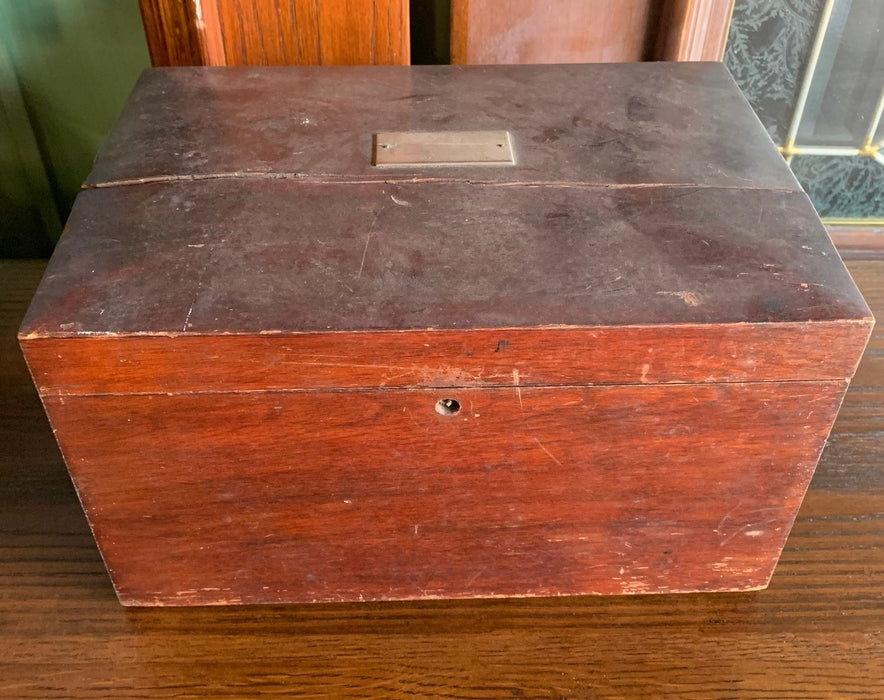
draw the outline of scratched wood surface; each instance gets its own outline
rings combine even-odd
[[[426,67],[372,72],[356,69],[154,70],[145,74],[81,195],[21,330],[23,348],[123,603],[176,604],[744,589],[764,586],[872,325],[871,316],[813,210],[724,69],[704,66]],[[504,119],[516,149],[515,167],[373,170],[363,151],[375,131],[486,128]],[[472,408],[446,422],[433,410],[438,386],[452,387]],[[202,337],[185,360],[175,339]],[[364,481],[370,490],[348,497],[346,485]],[[196,361],[213,368],[180,380]],[[748,543],[745,557],[721,551]],[[664,535],[693,546],[664,547]],[[690,148],[678,141],[693,123]]]
[[[546,66],[414,66],[172,68],[148,70],[141,77],[118,122],[101,149],[87,182],[88,186],[157,179],[270,176],[305,180],[418,178],[530,183],[554,181],[595,184],[675,184],[796,190],[799,186],[725,68],[719,63],[630,63]],[[372,134],[393,131],[509,131],[517,164],[511,167],[397,168],[395,172],[371,166]]]
[[[767,584],[843,395],[845,381],[660,386],[464,388],[437,390],[252,393],[47,397],[44,402],[121,601],[131,606],[598,594],[757,589]],[[435,407],[444,400],[456,401],[461,410],[443,416]]]
[[[0,606],[0,696],[12,698],[259,697],[263,696],[497,698],[723,698],[810,700],[844,697],[877,697],[884,682],[884,394],[884,332],[876,330],[854,380],[769,588],[755,593],[555,598],[222,608],[124,609],[118,604],[18,350],[14,335],[45,264],[19,261],[0,263]],[[847,264],[875,313],[884,315],[884,265],[877,260]]]
[[[381,332],[369,334],[314,334],[255,336],[194,335],[61,338],[21,341],[31,360],[34,381],[44,395],[132,394],[212,391],[308,390],[376,387],[383,388],[483,386],[612,385],[765,381],[832,380],[852,375],[858,358],[852,353],[832,353],[832,348],[862,345],[868,333],[866,325],[833,322],[809,324],[736,324],[710,328],[699,325],[661,329],[653,326],[634,326],[627,329],[513,329],[474,331]],[[580,352],[564,355],[561,348],[580,348]]]
[[[248,333],[566,327],[704,324],[714,333],[725,324],[852,322],[867,325],[868,312],[805,194],[758,189],[643,187],[520,187],[454,183],[390,184],[304,183],[290,180],[222,178],[193,182],[154,183],[87,190],[81,194],[21,333],[34,338],[118,334]]]

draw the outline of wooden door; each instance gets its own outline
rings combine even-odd
[[[623,62],[647,60],[721,60],[734,0],[555,0],[450,0],[451,34],[451,58],[453,63],[536,63]],[[410,63],[409,0],[139,0],[153,66],[173,65],[404,64]],[[448,0],[433,0],[434,14],[447,9]]]
[[[139,0],[152,62],[156,66],[189,65],[274,65],[297,64],[341,65],[360,64],[409,64],[408,0],[187,0]]]
[[[732,8],[733,0],[555,0],[451,0],[451,62],[459,64],[613,62],[626,62],[648,60],[721,60]]]

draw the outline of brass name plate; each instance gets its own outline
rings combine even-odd
[[[380,167],[433,166],[501,165],[514,165],[514,159],[510,136],[507,131],[451,131],[447,132],[385,132],[374,134],[373,165]]]

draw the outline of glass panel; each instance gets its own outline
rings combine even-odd
[[[861,147],[869,131],[884,81],[884,45],[880,29],[884,24],[884,4],[879,0],[840,0],[835,2],[818,61],[814,71],[806,105],[801,117],[796,142],[803,145],[840,146]]]
[[[736,0],[725,53],[725,63],[777,145],[784,143],[793,112],[802,73],[807,60],[824,0]]]
[[[884,85],[882,85],[881,93],[879,96],[879,100],[874,117],[877,121],[877,127],[872,139],[872,145],[880,149],[884,146]]]
[[[823,217],[834,219],[859,219],[876,224],[884,219],[884,125],[880,116],[884,105],[884,3],[880,0],[736,0],[724,61]]]
[[[796,155],[790,164],[796,176],[812,200],[820,216],[831,218],[881,218],[884,213],[884,166],[867,157],[859,157]]]

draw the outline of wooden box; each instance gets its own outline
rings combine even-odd
[[[20,342],[119,597],[128,606],[753,590],[767,585],[874,321],[807,199],[723,67],[717,64],[629,64],[623,65],[490,67],[158,69],[145,72],[96,162],[21,329]]]

